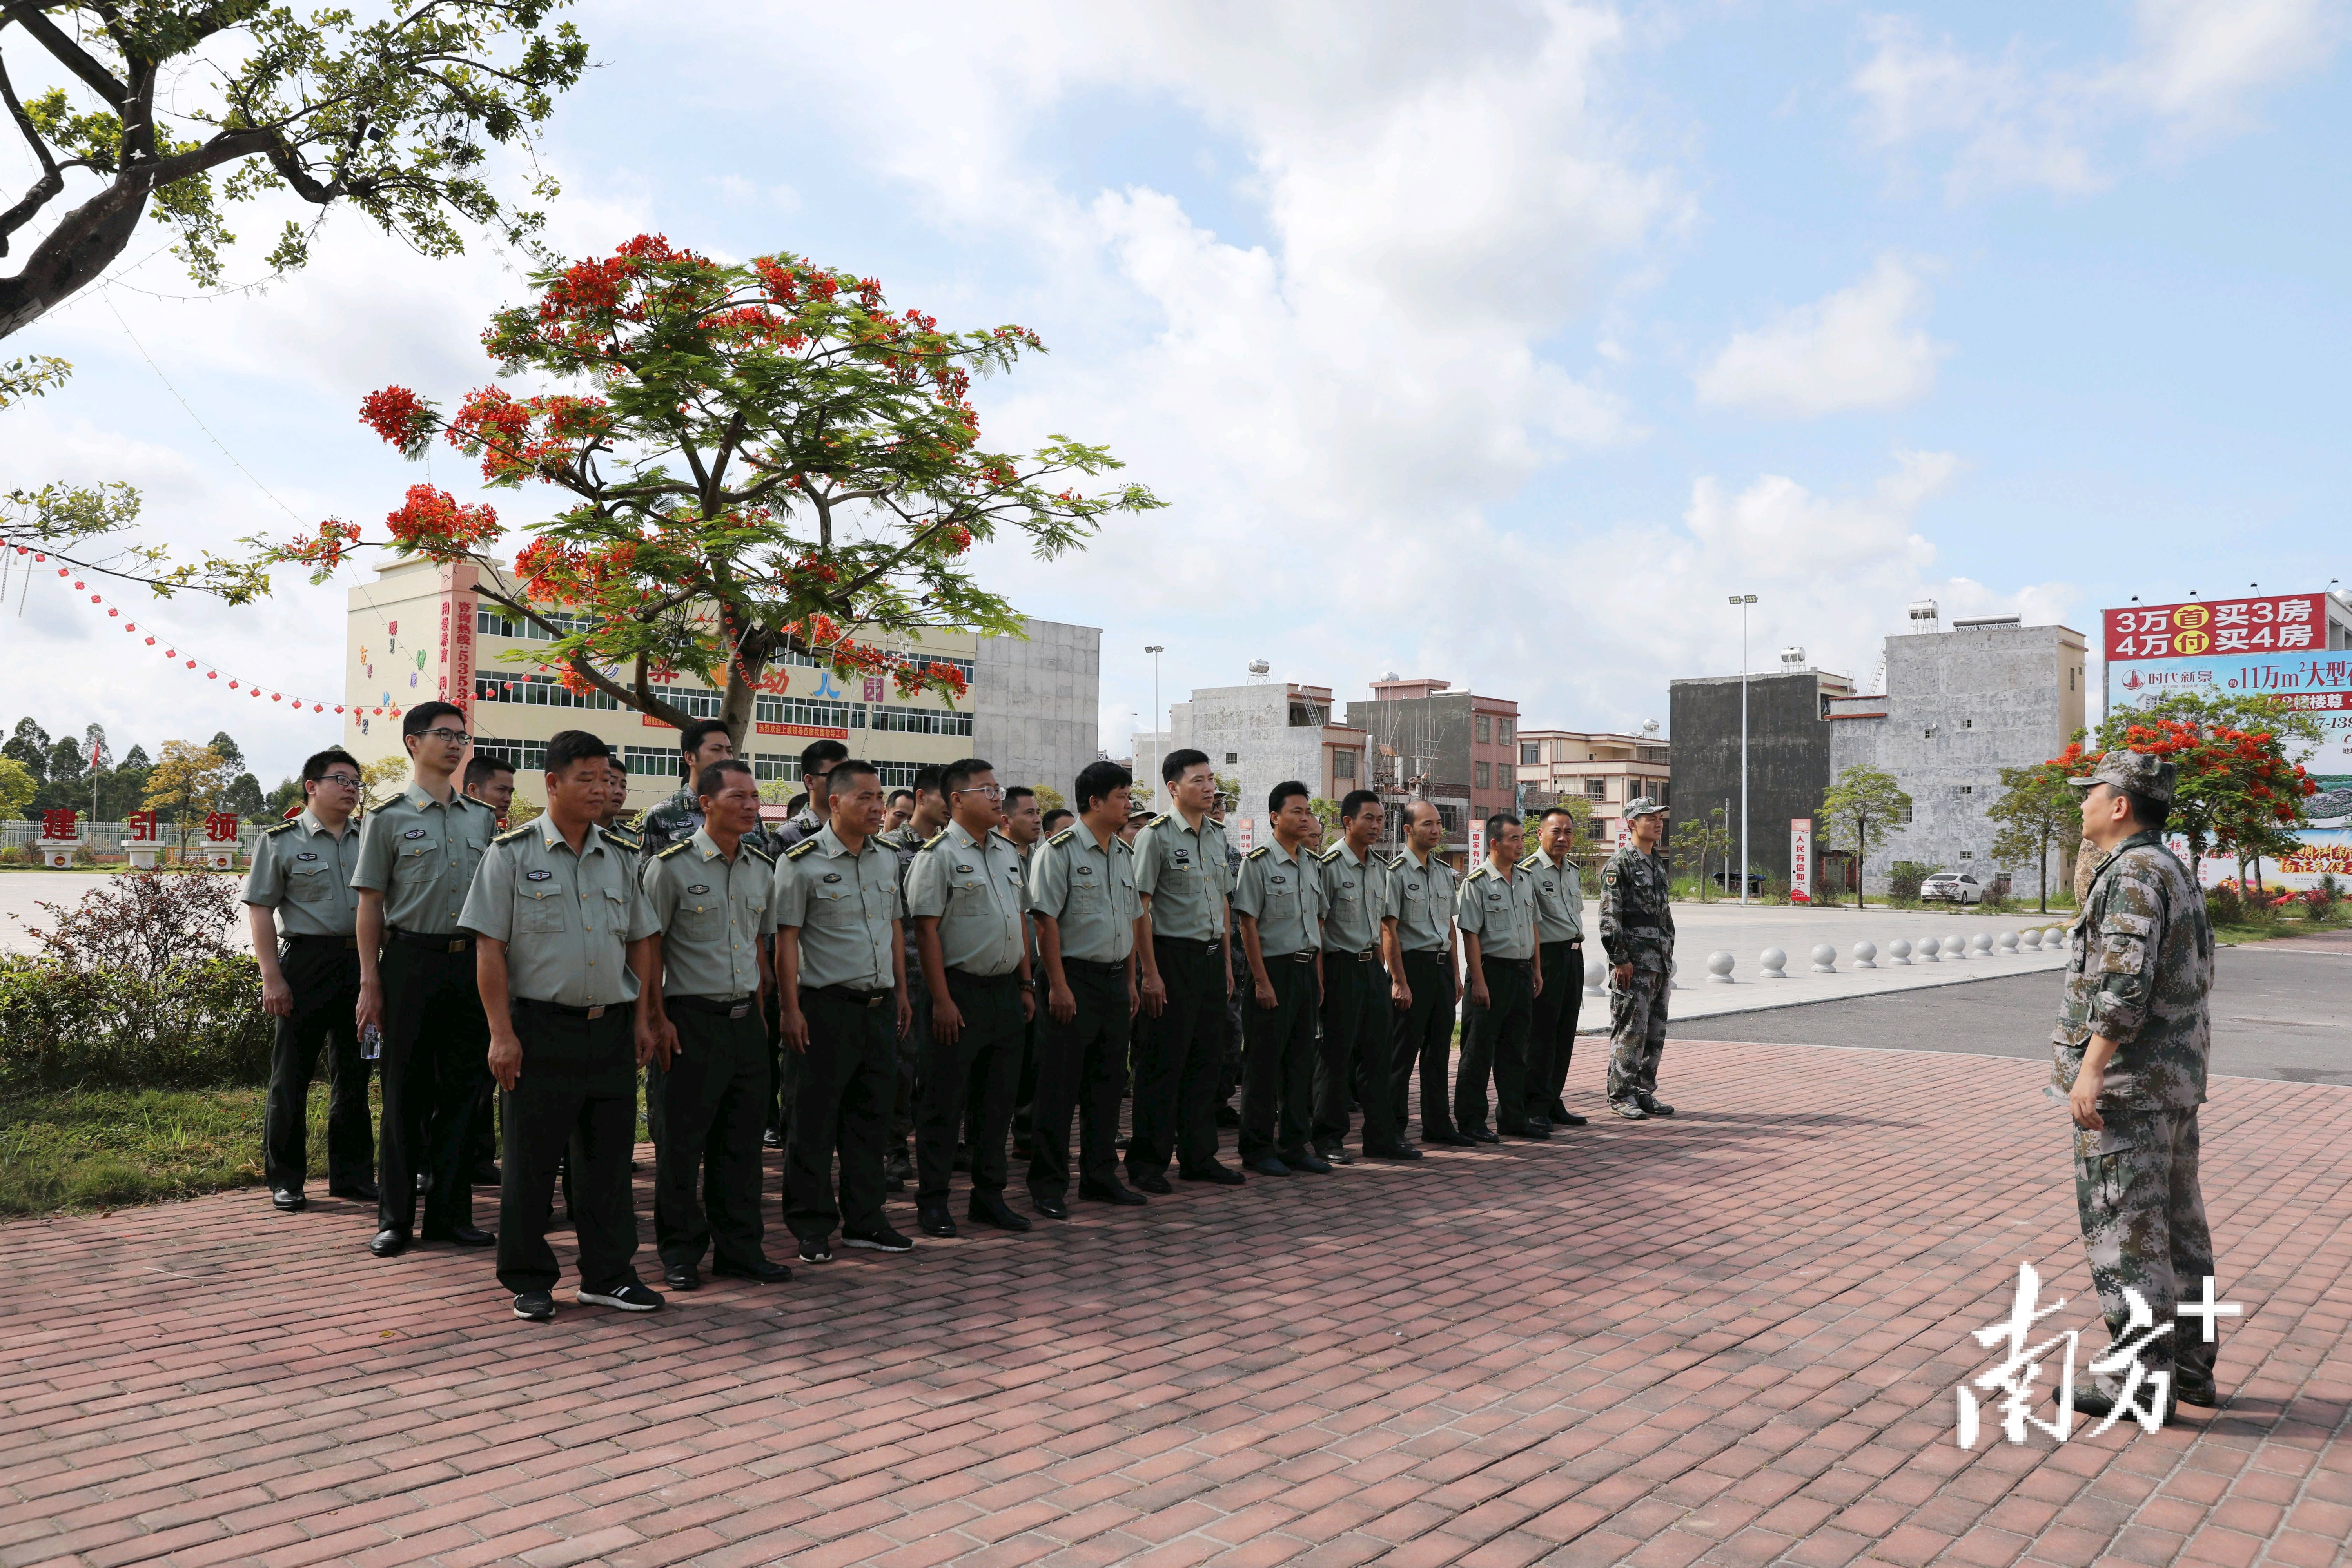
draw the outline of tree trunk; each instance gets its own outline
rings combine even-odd
[[[126,248],[142,217],[150,191],[144,174],[119,179],[64,217],[33,251],[17,275],[0,279],[0,338],[25,328],[98,279]]]

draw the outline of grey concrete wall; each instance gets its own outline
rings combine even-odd
[[[971,699],[973,716],[972,754],[992,762],[1002,783],[1052,786],[1066,797],[1071,795],[1077,773],[1098,753],[1100,650],[1100,628],[1031,620],[1026,639],[1000,637],[978,640]]]
[[[1391,766],[1411,773],[1416,755],[1434,758],[1431,777],[1434,783],[1455,785],[1465,796],[1474,781],[1472,749],[1472,692],[1444,692],[1429,698],[1392,701],[1351,701],[1346,704],[1344,723],[1368,732],[1369,764],[1375,776],[1387,776]],[[1392,747],[1399,755],[1393,762],[1380,753],[1382,745]]]
[[[1748,679],[1749,868],[1755,872],[1785,881],[1790,874],[1790,821],[1815,816],[1831,777],[1831,725],[1822,721],[1820,677],[1811,669],[1787,674],[1751,675]],[[1668,804],[1674,822],[1696,819],[1728,800],[1734,858],[1738,853],[1741,772],[1741,680],[1735,677],[1675,680],[1669,688],[1673,769]]]
[[[1275,784],[1296,778],[1320,794],[1322,729],[1318,726],[1292,727],[1289,723],[1289,692],[1285,683],[1272,682],[1193,690],[1190,700],[1171,705],[1170,749],[1196,748],[1207,753],[1213,772],[1220,776],[1239,776],[1237,816],[1254,819],[1253,843],[1270,843],[1266,797]],[[1238,820],[1229,817],[1228,828],[1238,837]]]

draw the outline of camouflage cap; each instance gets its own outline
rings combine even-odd
[[[1666,813],[1669,809],[1655,798],[1644,795],[1628,802],[1621,814],[1628,821],[1642,816]]]
[[[2173,763],[2154,755],[2121,749],[2107,752],[2087,776],[2069,778],[2070,784],[2082,789],[2103,782],[2119,790],[2169,805],[2175,795],[2177,770]]]

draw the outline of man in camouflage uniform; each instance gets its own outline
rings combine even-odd
[[[1674,1114],[1674,1108],[1655,1098],[1656,1079],[1665,1037],[1675,934],[1665,866],[1656,851],[1666,831],[1667,808],[1645,795],[1628,803],[1623,813],[1633,842],[1618,848],[1601,870],[1601,936],[1612,967],[1610,985],[1612,1048],[1606,1089],[1612,1111],[1631,1121]]]
[[[2075,1408],[2103,1417],[2125,1403],[2171,1418],[2161,1374],[2174,1400],[2210,1407],[2217,1399],[2209,1323],[2179,1323],[2176,1314],[2184,1284],[2193,1291],[2213,1270],[2212,1247],[2200,1192],[2198,1106],[2204,1100],[2210,1038],[2208,1005],[2215,947],[2197,879],[2161,842],[2175,788],[2175,766],[2158,757],[2116,750],[2083,778],[2084,837],[2099,856],[2070,939],[2065,999],[2053,1036],[2054,1083],[2066,1093],[2074,1123],[2077,1205],[2094,1281],[2116,1346],[2133,1350],[2150,1387],[2142,1405],[2130,1373],[2095,1372],[2074,1395]],[[2137,1324],[2126,1289],[2137,1294],[2148,1317]]]
[[[725,722],[713,718],[695,721],[681,732],[680,744],[684,785],[670,797],[645,813],[636,829],[643,858],[648,861],[673,844],[685,842],[705,826],[705,816],[694,786],[705,767],[719,762],[734,760],[736,752]],[[764,828],[756,828],[742,837],[756,851],[769,850]]]

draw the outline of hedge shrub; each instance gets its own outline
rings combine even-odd
[[[152,977],[120,969],[82,969],[16,958],[0,960],[0,1094],[76,1088],[189,1088],[266,1081],[274,1025],[262,1009],[258,966],[247,955],[223,955],[185,963]]]

